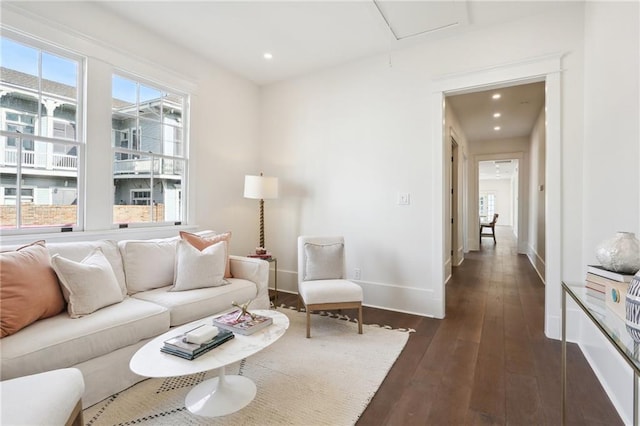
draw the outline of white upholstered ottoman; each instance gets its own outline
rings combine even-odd
[[[8,380],[0,382],[0,422],[3,426],[26,425],[71,425],[78,426],[83,424],[81,399],[84,392],[84,380],[80,370],[73,368],[65,368]]]

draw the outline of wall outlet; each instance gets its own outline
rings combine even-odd
[[[360,268],[355,268],[354,271],[353,275],[353,279],[357,280],[361,279],[361,272]]]
[[[397,200],[397,204],[400,205],[409,205],[410,203],[410,194],[408,193],[398,193]]]

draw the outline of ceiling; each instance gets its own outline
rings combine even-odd
[[[551,1],[412,0],[286,1],[251,0],[247,1],[185,1],[99,1],[94,4],[152,33],[261,85],[288,79],[369,56],[388,52],[421,43],[458,35],[482,27],[551,11],[567,3]],[[489,91],[447,97],[448,104],[453,108],[469,143],[493,139],[528,136],[544,102],[544,85],[540,83],[499,89],[503,97],[496,102],[488,98]],[[491,116],[498,109],[503,116],[496,120]],[[499,122],[502,129],[497,133],[492,127]],[[262,57],[267,51],[274,56],[269,60]]]
[[[451,36],[486,26],[544,12],[561,6],[563,2],[537,1],[480,1],[476,0],[406,1],[397,0],[299,1],[104,1],[95,4],[206,59],[233,71],[258,84],[265,84],[287,79],[368,56],[387,52],[430,40]],[[263,56],[266,51],[274,57],[267,61]]]
[[[479,172],[479,180],[510,180],[518,170],[518,162],[517,158],[512,160],[481,161],[480,161],[478,166]]]
[[[446,105],[452,108],[469,143],[473,143],[499,139],[525,137],[529,136],[545,102],[545,82],[532,83],[480,91],[472,93],[450,96],[446,97]],[[500,94],[499,100],[491,97],[496,94]],[[495,113],[500,113],[500,117],[494,117]],[[500,130],[494,130],[497,125]]]

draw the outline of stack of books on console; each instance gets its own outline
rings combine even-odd
[[[624,320],[625,318],[625,301],[629,283],[634,276],[608,270],[598,265],[588,265],[586,280],[586,288],[587,300],[604,302],[614,313]]]
[[[194,329],[166,340],[160,350],[165,353],[177,356],[185,359],[192,360],[208,352],[235,337],[232,332],[225,330],[218,330],[214,327],[209,325],[202,325]]]
[[[246,313],[242,314],[242,310],[238,309],[218,316],[213,318],[213,325],[219,328],[243,335],[249,335],[268,326],[273,323],[273,318],[261,315]]]

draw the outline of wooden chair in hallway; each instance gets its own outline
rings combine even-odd
[[[494,243],[495,245],[496,241],[495,232],[495,227],[499,214],[495,213],[491,222],[485,223],[481,222],[480,225],[480,245],[482,242],[482,237],[485,236],[489,236],[493,237]],[[490,229],[492,233],[483,233],[484,228]]]

